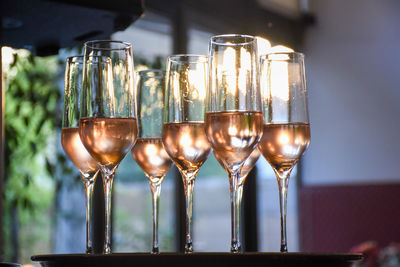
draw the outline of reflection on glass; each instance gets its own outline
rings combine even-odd
[[[135,160],[148,178],[152,194],[153,208],[153,231],[152,254],[159,254],[158,229],[158,204],[161,191],[161,185],[167,173],[171,166],[172,162],[165,150],[161,139],[162,125],[162,118],[164,103],[165,84],[164,73],[158,70],[148,70],[146,71],[140,71],[138,76],[139,78],[137,92],[137,102],[138,112],[137,116],[138,122],[138,137],[132,151],[132,155]]]
[[[262,119],[260,91],[258,85],[258,58],[256,38],[248,35],[222,35],[212,37],[210,43],[210,84],[207,96],[206,119],[206,133],[215,154],[229,175],[231,204],[231,252],[236,253],[241,252],[241,244],[239,239],[240,219],[240,209],[242,197],[243,180],[240,171],[244,163],[256,147],[262,132]]]
[[[74,164],[79,170],[81,174],[85,189],[86,207],[86,253],[93,253],[91,233],[92,216],[92,205],[93,187],[99,171],[99,167],[96,162],[88,152],[80,140],[78,124],[79,120],[80,97],[81,93],[82,80],[83,56],[76,56],[67,58],[65,74],[65,89],[64,94],[63,117],[61,140],[62,146],[65,152]]]
[[[105,198],[105,238],[103,251],[106,255],[112,252],[111,241],[111,200],[114,177],[119,164],[132,147],[136,139],[137,133],[137,124],[135,116],[135,108],[133,72],[133,62],[131,45],[125,42],[104,40],[106,41],[91,41],[85,43],[85,56],[84,63],[81,114],[79,125],[79,133],[84,146],[100,166],[103,178]],[[99,58],[97,62],[90,60],[95,56]]]
[[[287,193],[290,174],[293,168],[309,145],[310,139],[310,128],[308,114],[304,67],[304,56],[300,53],[288,52],[290,53],[273,53],[262,57],[261,62],[261,71],[260,76],[263,92],[264,119],[263,134],[258,146],[263,155],[273,168],[278,182],[280,204],[281,222],[281,243],[280,248],[281,252],[287,252],[286,217],[287,197]]]
[[[165,148],[167,152],[181,173],[184,185],[186,208],[186,228],[185,253],[189,253],[193,252],[192,232],[192,208],[194,183],[199,170],[208,157],[211,148],[206,136],[204,123],[205,95],[207,85],[208,61],[206,56],[188,55],[176,55],[168,57],[167,66],[167,75],[164,120],[162,138]]]

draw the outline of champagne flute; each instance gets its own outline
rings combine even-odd
[[[286,218],[287,193],[290,174],[293,168],[309,145],[310,139],[310,129],[307,102],[307,96],[304,65],[304,55],[300,53],[290,52],[288,53],[274,53],[266,55],[261,58],[260,79],[263,98],[264,118],[263,135],[258,145],[261,152],[274,170],[278,183],[280,206],[281,234],[281,239],[280,252],[287,252]]]
[[[151,188],[153,207],[153,235],[152,254],[159,254],[158,233],[158,203],[161,190],[161,184],[164,178],[171,166],[172,162],[164,148],[161,137],[163,121],[162,119],[164,103],[165,83],[165,79],[164,72],[159,70],[147,70],[138,72],[137,106],[138,108],[137,114],[138,126],[138,137],[132,151],[133,157],[148,178]]]
[[[80,172],[84,184],[86,205],[86,253],[91,254],[93,251],[91,234],[92,212],[92,202],[94,183],[99,172],[99,168],[95,160],[90,155],[82,143],[79,136],[79,130],[78,126],[79,120],[80,96],[82,87],[82,78],[83,56],[73,56],[66,59],[65,80],[65,84],[63,108],[63,115],[61,141],[63,149],[68,156]]]
[[[131,45],[125,42],[105,40],[107,41],[91,41],[85,43],[85,54],[83,76],[83,88],[81,102],[81,118],[79,124],[79,132],[82,143],[99,165],[102,172],[105,198],[105,240],[103,250],[105,254],[111,253],[111,203],[113,180],[119,164],[132,147],[136,139],[137,133],[137,125],[135,115],[135,107],[133,77],[133,63]]]
[[[192,236],[192,209],[194,182],[197,174],[200,168],[207,158],[211,148],[206,136],[204,121],[204,111],[208,69],[208,61],[206,56],[196,55],[175,55],[168,57],[167,64],[165,105],[164,110],[164,121],[162,133],[162,139],[167,152],[181,173],[184,185],[186,208],[186,230],[185,253],[189,253],[193,252]]]
[[[258,83],[257,43],[255,37],[247,35],[240,35],[230,34],[211,37],[209,50],[210,54],[210,84],[207,96],[206,119],[206,132],[214,152],[223,164],[229,175],[231,206],[231,253],[241,252],[240,235],[240,209],[242,197],[242,188],[243,184],[241,180],[240,171],[244,163],[258,144],[262,133],[262,119],[261,98]]]

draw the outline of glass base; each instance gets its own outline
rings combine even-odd
[[[192,242],[188,242],[190,243],[186,243],[185,246],[185,252],[186,254],[191,253],[193,253],[193,246]]]
[[[160,252],[159,251],[159,247],[157,246],[158,247],[153,247],[151,253],[152,254],[159,254]]]
[[[111,246],[110,247],[107,243],[104,247],[103,252],[103,254],[111,254],[112,253]]]
[[[233,241],[231,244],[231,253],[241,253],[241,245],[239,241]]]

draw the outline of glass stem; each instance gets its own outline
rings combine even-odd
[[[229,175],[230,189],[231,211],[231,253],[241,253],[240,232],[240,217],[241,205],[243,190],[243,183],[239,184],[239,171]]]
[[[103,176],[104,192],[105,200],[105,239],[104,243],[103,252],[105,254],[110,254],[112,251],[111,242],[112,244],[112,233],[111,229],[112,219],[112,215],[111,211],[112,207],[112,192],[113,184],[115,173],[116,168],[111,172],[106,172],[104,171],[102,172]]]
[[[290,171],[282,172],[275,171],[278,184],[279,193],[280,209],[281,234],[281,240],[280,251],[283,252],[288,252],[287,245],[286,222],[287,206],[287,194],[289,181]]]
[[[161,191],[161,184],[160,182],[154,183],[150,180],[149,179],[151,188],[152,195],[152,199],[153,209],[152,208],[153,216],[153,242],[151,254],[159,254],[158,233],[158,210],[159,198]]]
[[[195,176],[191,177],[186,177],[183,179],[184,185],[185,198],[186,206],[186,234],[185,249],[185,253],[192,253],[193,251],[192,236],[192,215],[193,197],[193,193],[195,178]]]
[[[98,172],[96,172],[92,177],[88,175],[88,176],[81,175],[84,183],[86,207],[86,252],[87,254],[91,254],[93,253],[93,249],[91,235],[91,223],[93,222],[92,215],[92,207],[93,191],[94,185]]]
[[[240,209],[242,201],[243,189],[243,183],[239,185],[239,172],[235,172],[237,173],[229,174],[229,182],[231,194],[231,253],[240,253],[242,250],[242,246],[240,243]]]

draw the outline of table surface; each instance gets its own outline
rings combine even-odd
[[[162,253],[158,255],[152,255],[149,253],[116,253],[105,255],[71,254],[35,255],[31,259],[40,263],[42,267],[69,267],[74,266],[78,267],[83,266],[87,267],[120,266],[124,265],[135,266],[188,266],[192,267],[197,266],[207,267],[216,266],[260,266],[283,267],[289,267],[293,266],[300,267],[304,266],[311,267],[343,267],[350,267],[353,263],[362,259],[362,254],[332,253],[271,253],[255,252],[253,253],[242,253],[238,254],[226,253],[194,253],[190,254],[174,253]]]

